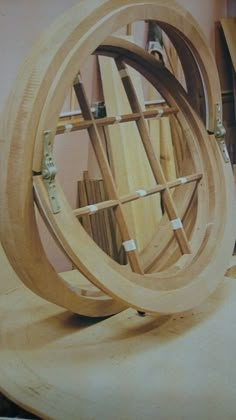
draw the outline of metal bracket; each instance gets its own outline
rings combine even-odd
[[[225,137],[226,131],[224,126],[223,125],[221,117],[221,107],[219,103],[217,103],[215,107],[215,130],[214,134],[217,141],[223,157],[225,162],[230,162],[230,158],[228,152],[227,147],[225,143]]]
[[[43,135],[43,148],[42,171],[42,175],[48,194],[52,210],[54,214],[60,212],[60,207],[57,195],[55,180],[57,169],[53,161],[52,154],[52,131],[45,131]]]

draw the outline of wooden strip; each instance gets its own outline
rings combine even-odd
[[[115,257],[114,251],[113,249],[111,236],[112,232],[111,232],[109,223],[108,212],[110,210],[106,210],[102,212],[102,219],[101,221],[104,238],[105,246],[105,252],[109,255],[114,259]],[[97,180],[97,189],[99,197],[101,202],[104,202],[105,200],[104,181],[102,180]]]
[[[160,145],[160,161],[165,178],[168,181],[176,179],[176,175],[175,160],[173,147],[172,140],[172,136],[171,132],[170,121],[168,117],[166,117],[161,119],[160,124],[160,136],[161,140]]]
[[[68,131],[68,125],[70,125],[70,131],[77,131],[87,129],[92,125],[92,120],[83,120],[77,117],[73,121],[69,120],[64,120],[59,122],[57,128],[56,134],[62,134]],[[119,115],[115,117],[111,117],[97,118],[96,123],[97,127],[102,127],[115,124],[119,124],[127,122],[135,121],[139,119],[140,115],[139,113],[131,113],[127,114]],[[144,118],[146,119],[159,118],[170,114],[174,114],[178,112],[177,108],[172,107],[166,108],[159,107],[159,108],[150,109],[143,112]]]
[[[115,183],[106,157],[104,151],[102,144],[96,125],[96,123],[91,112],[90,107],[87,100],[85,91],[83,87],[81,79],[78,77],[74,83],[74,87],[78,101],[79,101],[83,115],[85,119],[89,119],[93,121],[93,125],[87,129],[88,131],[95,154],[105,183],[108,195],[112,199],[118,199],[118,195],[116,189]],[[115,210],[115,214],[122,238],[123,241],[127,241],[131,239],[127,225],[120,205],[118,205]],[[131,267],[133,271],[138,273],[142,273],[142,270],[139,264],[137,254],[135,250],[128,253],[128,257]]]
[[[83,179],[85,187],[86,192],[87,202],[86,206],[94,204],[96,201],[97,200],[93,197],[93,193],[91,184],[89,176],[87,171],[84,171],[83,175]],[[91,236],[95,241],[97,243],[99,239],[98,238],[97,230],[96,225],[96,221],[94,215],[91,215],[93,216],[88,219],[90,219],[91,227]]]
[[[142,116],[137,122],[137,126],[139,130],[142,141],[145,149],[154,175],[157,183],[164,184],[166,185],[166,180],[163,171],[159,162],[155,157],[149,136],[145,122],[144,118]],[[141,112],[137,96],[130,78],[127,73],[126,77],[121,77],[124,86],[126,91],[129,102],[131,107],[134,112]],[[163,193],[163,199],[167,213],[169,217],[170,221],[178,218],[178,214],[172,197],[168,188],[167,187]],[[191,251],[189,243],[183,228],[180,228],[175,231],[176,238],[183,254],[186,253],[191,253]],[[126,67],[121,60],[116,60],[117,66],[120,72],[123,70],[126,71]]]
[[[86,190],[84,181],[80,180],[82,181],[78,181],[78,195],[79,205],[80,207],[84,207],[88,205]],[[92,231],[91,222],[90,218],[86,217],[85,213],[82,218],[82,224],[86,231],[91,237],[92,235]]]
[[[105,235],[106,229],[104,216],[104,212],[96,212],[95,214],[97,226],[98,227],[99,243],[98,243],[102,250],[108,254],[107,250],[106,233]],[[99,184],[99,180],[95,179],[90,181],[93,182],[96,202],[102,202],[102,198],[100,192]]]
[[[172,140],[170,127],[170,123],[168,118],[164,118],[157,122],[155,122],[159,124],[157,128],[159,135],[159,141],[158,150],[155,152],[156,158],[161,164],[166,180],[174,180],[176,177],[175,162],[173,150]],[[161,52],[151,51],[152,56],[157,60],[164,64],[164,58],[162,54],[165,51],[166,52],[163,35],[162,31],[160,34],[160,29],[157,24],[158,23],[153,23],[152,30],[150,33],[152,33],[154,39],[153,40],[157,39],[163,47],[162,53]],[[156,147],[152,139],[152,133],[150,130],[149,134],[152,146]],[[151,87],[151,92],[156,91],[152,85]],[[151,126],[152,131],[153,130],[154,126]],[[152,149],[155,151],[156,149]],[[160,201],[160,205],[162,204]]]
[[[120,258],[118,249],[122,248],[122,252],[126,255],[121,244],[122,243],[120,235],[119,230],[117,227],[117,224],[114,213],[111,208],[104,211],[105,218],[105,222],[107,227],[107,232],[109,248],[110,250],[109,255],[111,255],[114,260],[120,263],[122,263],[121,262]],[[104,202],[107,198],[107,194],[105,190],[104,181],[100,181],[100,187],[102,199]]]
[[[98,212],[95,212],[90,215],[91,219],[93,219],[94,233],[94,239],[98,246],[102,249],[102,242],[101,233],[99,227],[99,215],[96,213]],[[91,199],[90,203],[93,205],[97,202],[96,191],[94,180],[88,178],[88,182],[90,187],[90,199]]]
[[[146,197],[163,191],[167,188],[171,189],[191,182],[198,181],[202,178],[202,174],[194,174],[181,178],[183,179],[177,179],[166,183],[166,185],[158,185],[154,187],[144,190],[145,192],[144,196]],[[120,204],[124,204],[132,201],[142,199],[142,195],[136,191],[135,192],[121,197],[117,200],[109,200],[95,203],[98,212],[107,209],[116,207]],[[73,213],[77,216],[88,215],[92,213],[88,205],[80,208],[73,210]]]
[[[95,211],[99,211],[107,209],[113,208],[119,205],[119,200],[108,200],[101,203],[96,203],[97,210]],[[83,207],[73,210],[73,212],[76,216],[89,215],[91,214],[91,210],[90,210],[89,206],[84,206],[86,207]]]
[[[148,127],[150,139],[152,145],[153,151],[157,160],[161,159],[160,158],[160,150],[161,138],[160,123],[160,119],[149,119],[148,122]],[[158,222],[158,227],[163,216],[162,202],[161,193],[158,198],[157,218]],[[151,101],[156,98],[159,93],[149,82],[148,87],[148,99]],[[158,59],[159,59],[159,54],[154,52],[153,51],[153,55]],[[164,117],[164,112],[163,115]]]

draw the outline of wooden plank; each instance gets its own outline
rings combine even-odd
[[[84,180],[80,180],[79,182],[78,180],[78,206],[81,207],[87,206],[88,204],[87,196],[86,191],[85,184]],[[86,231],[91,237],[92,235],[92,230],[91,221],[87,215],[83,215],[81,220],[82,224]]]
[[[160,145],[161,141],[160,124],[160,118],[153,118],[148,121],[148,127],[150,139],[152,146],[156,159],[160,160]],[[147,91],[148,99],[149,101],[156,100],[156,99],[160,94],[149,82]],[[161,197],[160,195],[157,197],[158,205],[156,209],[156,213],[157,221],[160,222],[163,213],[161,203]],[[157,53],[153,53],[156,59],[159,59],[159,54]],[[164,115],[164,108],[163,111],[162,118]]]
[[[169,181],[176,179],[176,175],[175,160],[174,151],[172,141],[172,136],[169,117],[163,117],[160,121],[160,134],[161,138],[160,147],[160,160],[161,164],[166,180]]]
[[[113,166],[112,168],[116,182],[119,195],[123,195],[138,189],[144,189],[155,185],[155,181],[148,161],[137,129],[134,123],[128,123],[121,126],[109,127],[109,150]],[[124,208],[125,216],[127,218],[129,227],[132,237],[136,240],[139,252],[147,246],[157,227],[160,216],[160,209],[158,196],[149,198],[132,204],[128,207]],[[114,62],[110,59],[105,57],[99,57],[99,61],[101,73],[103,89],[108,116],[130,113],[130,109],[122,83]],[[142,104],[144,111],[144,100],[143,96],[140,76],[133,70],[129,68],[129,71]]]

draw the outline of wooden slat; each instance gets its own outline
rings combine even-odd
[[[160,146],[161,140],[160,123],[160,119],[149,119],[148,122],[148,127],[150,139],[152,146],[156,159],[160,160]],[[147,91],[148,99],[150,102],[158,99],[156,98],[160,95],[154,87],[149,82]],[[163,215],[163,213],[161,201],[161,196],[159,196],[158,199],[157,217],[158,221],[160,221]],[[153,56],[158,60],[160,59],[159,53],[153,52]],[[166,115],[164,112],[162,116]]]
[[[80,117],[75,117],[72,121],[67,119],[68,120],[59,121],[57,128],[56,134],[61,134],[70,131],[75,131],[87,129],[92,125],[92,120],[84,120]],[[110,125],[134,121],[137,121],[140,116],[140,113],[130,113],[126,114],[101,118],[96,119],[97,127],[102,127]],[[157,107],[147,110],[142,112],[145,119],[158,118],[170,114],[174,114],[178,112],[177,108],[171,107],[167,108]]]
[[[84,118],[93,121],[93,125],[88,128],[88,131],[95,154],[104,180],[109,198],[117,200],[118,196],[115,183],[106,157],[95,121],[91,112],[90,108],[82,82],[80,77],[78,77],[75,82],[74,85],[75,92],[81,108]],[[120,205],[118,205],[115,210],[115,214],[122,238],[123,242],[131,240],[133,236],[130,236],[129,230],[122,210]],[[143,273],[139,263],[137,255],[136,250],[131,250],[133,251],[128,252],[128,257],[131,267],[133,271],[139,273]]]
[[[83,181],[79,181],[78,184],[78,198],[79,206],[82,207],[86,207],[88,204],[87,196],[86,191],[85,184]],[[82,220],[82,224],[89,235],[92,236],[92,231],[91,220],[85,215],[83,215]]]
[[[166,117],[158,121],[152,123],[156,124],[156,128],[154,125],[149,126],[149,134],[153,149],[156,155],[156,159],[160,161],[166,180],[172,180],[176,178],[175,158],[174,155],[173,148],[171,131],[169,118]],[[156,145],[153,141],[153,130],[155,127],[159,134],[159,146],[157,150]],[[165,57],[159,55],[159,53],[152,51],[151,53],[156,59],[162,63]],[[151,94],[156,94],[156,89],[151,85]],[[165,45],[163,42],[163,52],[166,51]],[[162,33],[161,37],[164,35]],[[165,36],[163,40],[165,40]]]
[[[160,136],[161,140],[160,145],[160,161],[163,171],[166,180],[168,181],[176,179],[176,172],[174,152],[173,147],[171,130],[169,117],[166,117],[161,119],[160,124]]]
[[[167,188],[170,189],[175,188],[181,185],[196,181],[200,181],[202,178],[202,174],[195,174],[188,176],[184,177],[184,182],[180,179],[176,179],[170,182],[166,183],[166,185],[158,185],[145,190],[145,195],[142,197],[139,192],[136,191],[130,194],[123,196],[116,200],[108,200],[101,202],[96,202],[95,204],[97,208],[95,211],[105,210],[109,208],[114,208],[120,204],[124,204],[128,203],[132,201],[138,200],[163,191]],[[73,213],[77,216],[88,215],[92,213],[89,206],[85,206],[80,208],[73,210]]]
[[[137,126],[139,130],[142,141],[145,149],[154,175],[157,183],[166,184],[166,180],[163,171],[159,162],[155,157],[145,122],[144,118],[142,116],[137,122]],[[125,64],[121,60],[117,59],[116,62],[120,73],[123,71],[121,78],[127,94],[129,101],[131,107],[134,112],[141,112],[141,110],[136,93],[131,80],[127,72]],[[163,193],[163,199],[168,216],[171,221],[179,218],[178,216],[176,208],[170,192],[167,187]],[[174,231],[177,240],[181,250],[183,254],[186,253],[191,253],[191,249],[187,238],[183,228],[179,228]]]

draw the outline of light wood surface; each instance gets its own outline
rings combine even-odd
[[[169,117],[164,117],[166,118],[161,118],[160,124],[160,135],[161,139],[160,146],[160,160],[166,180],[169,181],[177,178],[176,174],[175,161],[173,146],[172,141],[172,136],[170,122]]]
[[[116,183],[118,193],[120,196],[136,190],[149,188],[155,186],[155,180],[153,175],[137,128],[135,122],[131,122],[126,124],[118,124],[108,128],[108,141],[109,159],[112,164],[112,169]],[[131,236],[136,241],[138,251],[141,252],[148,244],[152,238],[162,214],[161,213],[158,196],[154,196],[147,199],[132,203],[128,206],[124,207],[124,213],[127,220]],[[108,116],[119,115],[131,112],[126,93],[122,85],[120,76],[113,59],[108,57],[99,57],[99,61],[103,90],[107,113]],[[129,74],[134,84],[143,112],[145,108],[141,77],[136,71],[129,67]],[[132,37],[124,37],[129,41],[134,42]],[[145,229],[142,228],[145,222]]]
[[[235,280],[228,280],[203,304],[197,309],[171,317],[167,316],[157,317],[149,315],[140,318],[132,309],[99,323],[74,315],[43,300],[15,281],[15,274],[8,275],[6,279],[0,278],[0,292],[1,334],[0,361],[1,391],[15,402],[43,419],[76,419],[85,420],[92,418],[107,420],[113,418],[139,420],[146,418],[172,418],[183,420],[206,418],[210,420],[232,419],[236,417],[235,398],[235,386],[236,372],[234,364],[236,340],[234,331],[236,287]],[[15,288],[9,288],[7,283],[11,284]],[[9,311],[10,306],[15,311]]]

